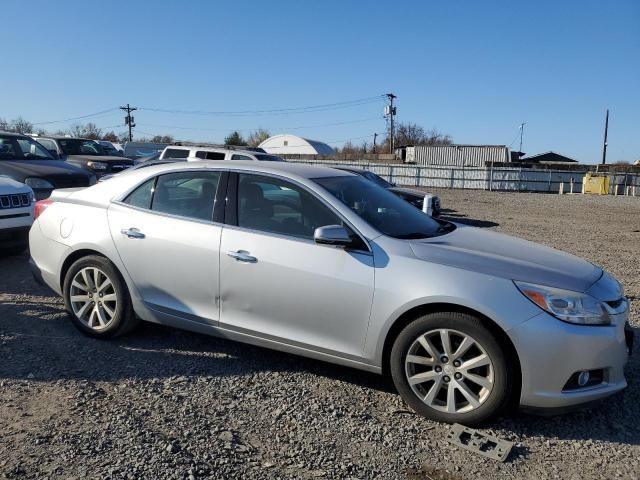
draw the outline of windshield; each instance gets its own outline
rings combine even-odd
[[[10,135],[0,135],[0,160],[33,160],[44,159],[49,160],[53,159],[47,150],[38,143],[30,138]]]
[[[325,189],[377,230],[391,237],[402,239],[414,239],[425,238],[442,235],[454,229],[454,225],[450,223],[437,221],[389,191],[366,179],[361,176],[350,175],[315,179],[313,180]]]
[[[369,171],[365,171],[364,173],[363,171],[363,176],[368,179],[383,187],[384,188],[389,188],[393,186],[393,185],[374,173]]]
[[[92,140],[74,139],[65,139],[67,138],[58,140],[61,150],[67,155],[78,155],[101,156],[107,155],[103,148],[96,142]]]
[[[280,162],[284,161],[281,157],[273,155],[265,154],[254,154],[257,160],[262,161],[276,161]]]

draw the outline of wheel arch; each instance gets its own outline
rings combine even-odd
[[[60,269],[60,275],[58,280],[60,285],[61,291],[64,290],[64,283],[66,275],[71,266],[79,259],[89,256],[99,256],[108,260],[127,286],[128,287],[125,277],[117,264],[110,259],[109,256],[97,250],[89,248],[81,248],[71,252],[64,260]]]
[[[414,320],[424,315],[435,313],[453,312],[469,314],[479,319],[488,330],[498,339],[499,343],[505,347],[505,352],[509,361],[513,362],[513,370],[515,375],[511,401],[517,403],[520,397],[522,376],[522,371],[519,357],[513,343],[506,332],[493,320],[484,314],[469,307],[452,303],[441,302],[418,305],[411,308],[399,316],[387,332],[384,342],[382,352],[382,371],[385,376],[389,375],[390,361],[391,351],[395,340],[401,331]]]

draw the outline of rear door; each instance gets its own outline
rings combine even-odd
[[[219,171],[190,171],[169,173],[151,179],[137,188],[122,201],[111,206],[108,213],[111,234],[124,265],[147,307],[160,314],[176,316],[195,322],[216,325],[219,318],[219,307],[217,301],[219,293],[219,250],[222,226],[217,220],[216,199],[226,187],[226,175]]]

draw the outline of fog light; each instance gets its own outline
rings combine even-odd
[[[590,379],[590,373],[587,371],[582,371],[578,376],[578,385],[581,387],[585,386],[589,381]]]

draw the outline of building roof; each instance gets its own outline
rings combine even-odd
[[[264,149],[267,153],[282,154],[293,153],[327,155],[332,155],[336,153],[333,148],[324,142],[313,140],[290,134],[279,134],[268,138],[258,146]]]
[[[522,159],[519,161],[526,162],[536,163],[545,162],[570,163],[579,163],[578,161],[572,158],[557,153],[552,151],[546,152],[521,158]]]

